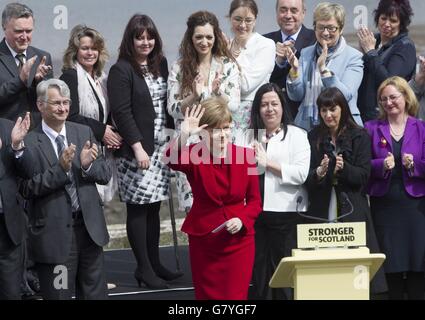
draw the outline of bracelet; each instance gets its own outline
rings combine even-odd
[[[318,166],[320,167],[317,167],[316,172],[317,175],[320,179],[324,177],[326,175],[324,174],[323,173],[322,166]]]
[[[13,152],[20,152],[24,150],[25,150],[26,147],[23,141],[22,141],[20,145],[20,148],[19,149],[15,149],[13,148],[13,144],[11,144],[11,149],[12,147]]]

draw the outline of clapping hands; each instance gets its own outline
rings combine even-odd
[[[24,118],[20,117],[19,116],[13,128],[11,133],[12,149],[17,150],[22,148],[23,141],[29,130],[30,126],[30,114],[31,113],[27,112]]]
[[[390,152],[388,152],[387,156],[384,160],[384,170],[392,170],[395,166],[395,162],[393,154]]]
[[[404,167],[408,170],[413,169],[414,165],[413,155],[412,154],[404,153],[402,157],[402,163]]]
[[[374,35],[372,31],[370,31],[367,27],[363,26],[361,27],[360,27],[357,33],[357,34],[359,41],[359,45],[364,54],[365,53],[366,53],[374,49],[375,49],[376,44],[376,40]]]
[[[37,68],[35,76],[35,80],[38,82],[43,80],[46,75],[52,70],[52,66],[48,65],[46,65],[46,60],[47,60],[46,56],[43,56],[40,63]]]
[[[321,179],[327,174],[329,163],[329,158],[325,153],[324,156],[322,160],[321,161],[320,166],[317,167],[316,172],[317,175],[319,179]]]
[[[86,141],[86,142],[80,154],[80,159],[82,168],[86,170],[98,156],[98,148],[96,144],[94,142],[93,145],[90,141]]]

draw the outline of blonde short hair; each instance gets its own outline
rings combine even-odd
[[[403,96],[405,101],[405,112],[409,115],[415,117],[417,114],[419,107],[419,103],[414,93],[405,79],[398,76],[394,76],[387,79],[382,82],[378,89],[377,94],[377,100],[379,108],[379,119],[386,119],[387,115],[381,103],[380,99],[382,92],[387,86],[391,85],[395,87]]]
[[[199,125],[207,124],[209,126],[207,127],[212,129],[217,127],[224,123],[232,123],[232,117],[231,113],[229,109],[227,100],[221,97],[213,97],[205,100],[201,102],[201,106],[205,109],[203,116],[201,117]]]
[[[314,11],[313,18],[313,25],[316,26],[316,22],[322,20],[329,20],[333,18],[337,21],[339,28],[340,32],[344,27],[345,23],[345,11],[343,6],[339,4],[336,4],[328,2],[322,2],[317,5]]]

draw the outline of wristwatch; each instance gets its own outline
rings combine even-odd
[[[329,73],[332,75],[333,75],[332,71],[327,68],[326,68],[322,71],[320,71],[321,76],[322,75],[326,75],[324,74]]]
[[[14,149],[12,144],[11,143],[11,147],[13,151],[14,152],[19,152],[23,151],[26,147],[24,143],[24,141],[22,141],[20,145],[20,148],[18,149]]]

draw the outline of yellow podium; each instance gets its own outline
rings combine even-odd
[[[320,230],[328,228],[337,228],[344,231],[351,232],[353,239],[346,236],[342,246],[333,242],[321,243],[317,242],[314,248],[304,249],[293,249],[291,257],[283,258],[274,273],[269,283],[271,288],[294,287],[294,300],[369,300],[369,283],[385,259],[385,254],[371,254],[367,247],[348,248],[347,242],[365,241],[365,236],[361,234],[365,226],[360,223],[355,224],[350,223],[332,224],[301,225],[301,229],[305,228],[306,232],[298,231],[298,247],[306,246],[300,238],[304,239],[303,234],[310,235],[310,240],[315,240],[311,235],[311,229]],[[323,237],[331,237],[322,232]],[[343,240],[344,235],[339,235]],[[320,235],[317,240],[321,240]],[[350,229],[354,225],[354,229]]]

